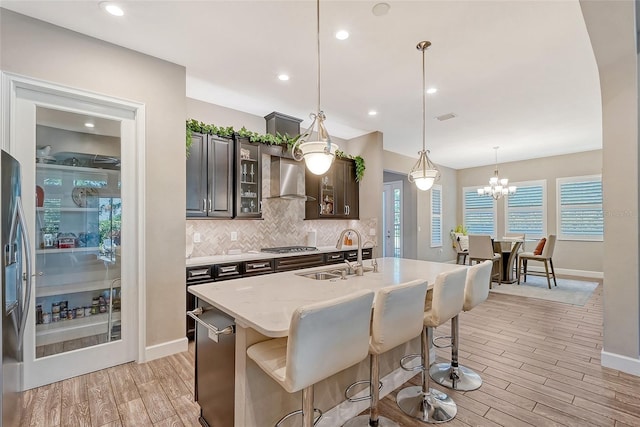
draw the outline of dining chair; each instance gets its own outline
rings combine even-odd
[[[524,283],[526,281],[528,261],[535,261],[542,262],[544,265],[549,289],[551,289],[551,283],[550,278],[553,277],[554,285],[557,286],[556,277],[552,260],[556,239],[556,235],[549,235],[546,240],[542,249],[541,253],[531,252],[524,252],[519,255],[518,274],[518,284],[520,284],[521,273],[524,273]],[[549,271],[549,265],[551,268],[551,275]]]
[[[502,278],[502,254],[494,252],[493,243],[490,235],[469,235],[469,264],[473,265],[474,261],[477,263],[489,260],[494,263],[494,268],[491,275],[493,280],[501,284]],[[498,267],[496,271],[495,264],[498,263]]]
[[[456,260],[456,264],[466,264],[466,260],[469,253],[469,240],[468,236],[464,235],[461,233],[454,233],[457,252]]]

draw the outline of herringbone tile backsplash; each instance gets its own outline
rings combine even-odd
[[[300,245],[308,245],[307,233],[315,229],[317,235],[316,246],[328,246],[335,245],[341,231],[346,228],[358,229],[365,241],[370,240],[377,245],[376,236],[369,236],[370,229],[377,229],[377,218],[369,218],[358,220],[304,220],[305,201],[301,200],[269,199],[270,162],[268,155],[263,155],[263,220],[188,220],[186,230],[187,242],[192,241],[194,232],[200,233],[202,242],[193,244],[192,257],[196,257],[227,254],[230,249],[238,249],[244,252],[269,247]],[[301,168],[298,185],[301,194],[304,193],[304,174]],[[231,241],[231,232],[237,232],[237,241]]]

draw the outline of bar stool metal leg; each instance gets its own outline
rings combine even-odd
[[[422,367],[422,386],[415,386],[402,389],[397,395],[396,400],[401,410],[406,414],[427,423],[440,423],[449,421],[455,417],[457,413],[457,407],[455,403],[449,396],[434,389],[430,388],[430,384],[428,371],[430,362],[429,347],[429,341],[427,337],[427,328],[425,327],[422,332],[421,339],[422,349],[421,353]]]
[[[378,406],[379,400],[379,393],[380,387],[378,386],[380,373],[379,372],[379,355],[371,353],[370,356],[370,392],[371,402],[369,415],[361,415],[351,419],[344,424],[343,427],[365,427],[369,426],[374,427],[400,427],[397,423],[385,417],[379,415],[379,410]]]
[[[459,325],[459,316],[454,316],[451,321],[451,326],[452,330],[451,341],[452,352],[451,357],[451,362],[433,364],[429,369],[430,377],[436,382],[448,388],[463,391],[469,391],[478,389],[482,384],[482,379],[477,373],[470,369],[463,366],[459,366],[458,361]]]

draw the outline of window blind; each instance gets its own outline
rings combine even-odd
[[[431,190],[431,247],[442,247],[442,187],[439,185],[434,185]]]
[[[465,187],[463,190],[463,218],[464,224],[469,234],[488,234],[494,236],[496,227],[495,222],[495,216],[494,200],[490,197],[477,195],[477,187]]]
[[[517,187],[516,193],[509,196],[506,201],[506,232],[511,233],[524,234],[528,238],[540,238],[546,235],[546,223],[545,219],[546,205],[546,181],[538,181],[540,182],[514,183]]]
[[[558,178],[557,182],[558,192],[558,217],[559,231],[558,238],[568,240],[587,240],[602,241],[604,224],[602,201],[603,201],[601,176],[585,177]]]

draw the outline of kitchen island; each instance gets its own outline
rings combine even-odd
[[[249,346],[267,339],[287,336],[292,313],[299,306],[331,299],[363,289],[376,291],[384,287],[419,279],[426,280],[432,287],[436,277],[440,273],[467,267],[461,265],[394,258],[377,259],[379,272],[368,271],[362,276],[349,275],[347,279],[315,280],[301,276],[303,274],[337,268],[338,266],[322,267],[240,279],[232,281],[212,283],[190,286],[189,291],[201,301],[218,309],[236,321],[235,352],[234,426],[246,427],[273,426],[280,417],[290,411],[301,408],[300,393],[289,395],[245,355]],[[325,416],[319,425],[336,426],[368,407],[368,401],[356,403],[344,403],[344,389],[354,381],[368,378],[369,364],[366,360],[316,385],[315,396],[316,407],[325,411]],[[380,371],[384,386],[381,392],[381,398],[416,373],[408,373],[399,369],[399,359],[406,354],[419,352],[419,337],[382,355],[380,359]]]

